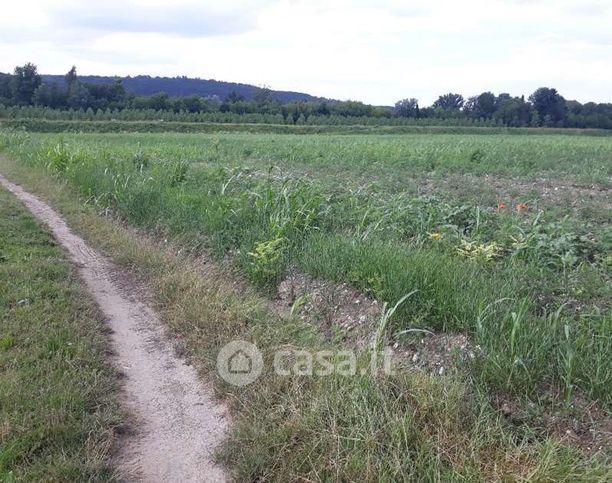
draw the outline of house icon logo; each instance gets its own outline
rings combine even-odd
[[[235,374],[246,374],[251,372],[253,363],[251,357],[242,350],[238,350],[229,358],[228,363],[228,369],[230,373]]]
[[[245,386],[255,381],[260,375],[263,369],[263,359],[261,353],[255,345],[249,342],[240,340],[235,340],[225,345],[219,352],[217,359],[217,369],[220,376],[227,382],[233,385],[240,386]]]

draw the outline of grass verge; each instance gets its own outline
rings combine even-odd
[[[590,457],[564,445],[554,437],[517,430],[493,409],[479,387],[464,376],[435,377],[413,372],[404,372],[391,376],[365,374],[349,378],[339,376],[285,377],[266,370],[256,384],[242,388],[230,386],[218,379],[214,370],[216,353],[224,343],[237,338],[255,341],[268,360],[273,349],[289,346],[312,349],[340,349],[332,343],[324,342],[314,330],[296,321],[280,320],[266,312],[262,299],[248,290],[239,294],[232,287],[225,270],[208,264],[204,272],[197,260],[178,254],[179,246],[162,247],[138,237],[111,219],[99,216],[92,206],[82,204],[66,185],[50,179],[44,171],[3,160],[0,165],[6,173],[49,201],[88,241],[145,278],[151,287],[162,318],[177,332],[196,366],[214,380],[218,393],[228,401],[234,416],[233,431],[220,457],[232,469],[238,481],[353,480],[373,481],[446,480],[604,480],[611,471],[600,456]]]
[[[7,192],[0,189],[0,481],[99,481],[113,479],[109,458],[115,431],[121,421],[116,400],[116,375],[106,360],[107,340],[100,314],[84,292],[63,252],[27,211]]]

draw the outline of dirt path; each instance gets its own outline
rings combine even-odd
[[[126,435],[119,449],[117,464],[123,477],[130,481],[165,482],[219,482],[227,480],[223,470],[212,462],[212,453],[224,436],[227,424],[225,408],[212,400],[209,390],[199,381],[195,370],[175,355],[156,314],[140,298],[141,291],[130,282],[127,276],[73,233],[59,215],[46,204],[0,175],[0,184],[13,193],[42,222],[47,225],[56,239],[69,253],[89,291],[105,315],[113,332],[112,337],[118,369],[125,374],[123,397],[126,407],[135,418],[135,433]]]

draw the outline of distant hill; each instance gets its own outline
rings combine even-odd
[[[164,91],[170,96],[177,96],[198,95],[204,97],[217,96],[223,101],[231,92],[235,92],[249,101],[258,87],[247,84],[183,77],[154,77],[142,75],[132,77],[88,76],[79,74],[79,80],[86,83],[97,84],[106,84],[118,79],[122,80],[124,86],[127,91],[136,95],[148,96]],[[322,100],[323,99],[304,93],[288,91],[278,91],[272,90],[272,97],[281,102]],[[64,83],[64,75],[41,75],[44,83]]]

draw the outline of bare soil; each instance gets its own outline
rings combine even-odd
[[[359,348],[368,348],[371,342],[377,322],[380,317],[382,306],[375,300],[345,283],[337,284],[300,273],[292,273],[279,284],[278,288],[277,297],[274,301],[271,308],[282,317],[288,317],[293,307],[294,315],[307,322],[315,324],[329,338],[340,338]]]
[[[288,318],[292,309],[295,316],[308,323],[314,324],[329,338],[340,339],[352,347],[366,349],[372,346],[383,308],[383,304],[346,283],[337,284],[300,273],[292,273],[279,284],[276,300],[271,304],[274,311],[282,317]],[[395,361],[407,369],[419,369],[431,374],[442,375],[461,366],[469,359],[473,359],[480,349],[473,346],[465,334],[445,334],[417,330],[400,341],[394,340],[392,348]]]
[[[56,240],[68,252],[88,290],[103,312],[111,329],[115,364],[124,376],[121,399],[133,419],[132,427],[119,439],[116,455],[116,465],[121,478],[131,481],[223,482],[227,479],[225,471],[214,462],[213,453],[225,437],[228,424],[228,410],[213,398],[211,389],[201,383],[194,367],[177,357],[157,315],[146,303],[145,290],[127,274],[91,248],[79,237],[74,234],[60,216],[46,204],[0,175],[0,184],[10,191],[43,223],[47,225]]]

